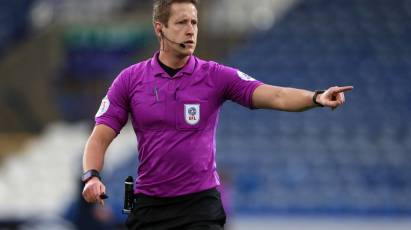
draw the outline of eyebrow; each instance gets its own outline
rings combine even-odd
[[[198,18],[192,18],[194,19],[188,18],[184,15],[185,16],[179,17],[181,18],[176,18],[177,21],[186,20],[194,20],[198,21]]]

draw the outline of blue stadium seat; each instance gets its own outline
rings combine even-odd
[[[240,110],[235,110],[236,120],[223,118],[233,107],[223,110],[221,125],[226,135],[218,135],[219,142],[230,142],[230,148],[224,147],[218,154],[228,156],[219,158],[221,166],[232,160],[230,151],[261,158],[259,162],[241,156],[239,161],[231,162],[230,167],[236,168],[254,164],[254,168],[266,168],[252,177],[257,180],[250,180],[237,175],[239,185],[236,198],[239,210],[293,212],[319,213],[323,212],[372,214],[411,213],[411,207],[389,198],[405,196],[402,200],[411,200],[411,195],[405,195],[411,186],[404,175],[410,175],[410,155],[405,153],[411,149],[409,123],[405,119],[411,115],[410,70],[409,43],[411,36],[409,25],[403,22],[410,19],[411,4],[406,1],[342,1],[306,0],[270,30],[251,36],[249,45],[235,51],[229,58],[229,64],[244,70],[266,83],[312,89],[324,88],[331,85],[355,85],[356,89],[347,95],[348,104],[334,113],[323,111],[312,111],[301,114],[262,113],[252,116]],[[244,124],[248,139],[244,139],[243,130],[236,123]],[[273,194],[256,198],[250,197],[250,191],[254,194]],[[250,199],[261,204],[248,205],[243,199]],[[259,182],[258,176],[266,178],[266,183]],[[286,169],[280,165],[290,165]]]

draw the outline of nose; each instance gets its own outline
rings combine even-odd
[[[194,29],[195,26],[191,24],[189,24],[188,27],[186,34],[190,36],[193,36],[195,33],[195,27]]]

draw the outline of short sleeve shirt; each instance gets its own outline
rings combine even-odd
[[[170,77],[161,67],[157,60],[158,52],[151,58],[124,69],[113,82],[96,115],[96,125],[103,124],[110,127],[118,134],[127,121],[130,114],[132,123],[138,142],[138,156],[139,162],[136,181],[135,192],[160,197],[169,197],[187,194],[201,191],[218,186],[220,183],[216,168],[215,156],[216,152],[216,131],[220,109],[225,100],[231,100],[248,108],[252,108],[252,93],[261,83],[241,71],[210,61],[204,61],[194,56],[190,57],[187,63],[174,77]]]

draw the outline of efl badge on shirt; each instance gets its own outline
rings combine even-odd
[[[105,96],[102,101],[100,107],[95,116],[95,117],[99,117],[103,115],[108,109],[110,105],[110,102],[107,96]]]
[[[184,110],[185,120],[187,124],[191,125],[195,125],[199,122],[200,118],[200,105],[198,104],[184,104]]]

